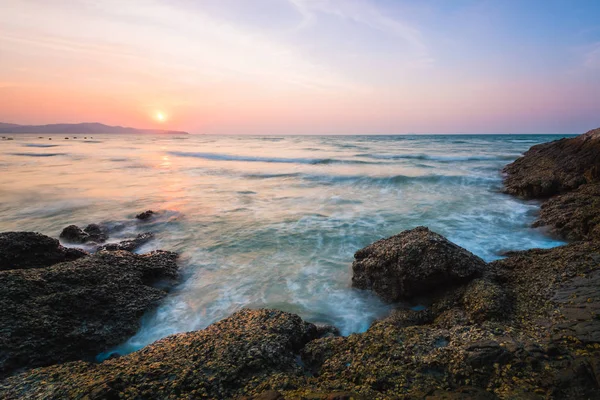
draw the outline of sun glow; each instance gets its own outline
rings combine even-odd
[[[163,112],[159,111],[157,111],[155,115],[155,119],[159,122],[161,123],[166,121],[167,117]]]

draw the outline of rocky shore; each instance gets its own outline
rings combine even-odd
[[[583,135],[532,147],[523,157],[506,167],[506,190],[508,194],[545,200],[536,225],[572,242],[554,249],[511,252],[503,259],[488,263],[422,226],[374,243],[355,254],[352,284],[358,289],[371,290],[391,304],[401,300],[420,305],[412,308],[398,307],[387,317],[376,322],[364,333],[338,337],[333,327],[317,327],[295,315],[275,310],[243,310],[203,330],[175,335],[162,339],[135,353],[97,363],[92,361],[93,356],[136,332],[140,316],[163,298],[165,291],[155,286],[158,281],[173,281],[177,277],[176,254],[165,252],[138,255],[122,250],[99,249],[93,254],[68,250],[49,238],[28,233],[0,234],[0,300],[4,314],[0,316],[0,367],[6,377],[0,384],[0,397],[10,399],[78,398],[83,399],[228,398],[243,399],[600,399],[600,152],[600,129]]]

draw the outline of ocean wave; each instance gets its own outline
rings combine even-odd
[[[295,173],[282,173],[280,174],[250,174],[244,175],[245,178],[252,179],[296,178],[302,181],[326,185],[360,185],[391,186],[411,184],[415,183],[471,185],[501,183],[501,177],[458,175],[445,175],[433,174],[417,176],[398,175],[386,176],[350,175],[337,175],[317,174]]]
[[[349,160],[326,158],[287,158],[271,157],[249,156],[234,155],[215,153],[184,152],[180,151],[172,151],[167,153],[174,156],[199,158],[218,161],[235,161],[254,162],[277,163],[308,164],[315,165],[338,164],[382,164],[378,162],[372,162],[360,160]]]
[[[27,143],[29,144],[24,144],[25,147],[43,148],[47,148],[56,147],[60,145],[50,144],[45,144]]]
[[[488,156],[484,155],[464,156],[449,156],[439,155],[417,154],[392,154],[388,155],[384,154],[378,154],[360,153],[355,156],[383,160],[418,160],[427,161],[450,162],[475,161],[499,161],[512,160],[518,157],[519,155],[508,154],[504,155],[492,155]]]
[[[67,153],[9,153],[10,155],[19,156],[38,157],[47,157],[60,156],[67,155]]]
[[[514,140],[509,140],[509,142],[516,143],[539,143],[539,141],[538,140],[524,139],[512,139]]]

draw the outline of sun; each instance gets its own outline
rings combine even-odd
[[[166,121],[167,117],[166,114],[161,111],[157,111],[155,114],[155,119],[159,122],[161,123]]]

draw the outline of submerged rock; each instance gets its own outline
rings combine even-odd
[[[86,227],[82,229],[75,225],[70,225],[63,229],[59,237],[66,242],[71,243],[76,243],[81,244],[91,242],[97,243],[101,243],[105,242],[109,238],[105,231],[102,227],[96,224],[91,224]]]
[[[90,224],[84,228],[84,231],[88,236],[86,241],[90,241],[98,243],[103,243],[109,238],[105,230],[100,225],[96,224]]]
[[[541,198],[548,197],[558,194],[571,191],[586,183],[600,182],[600,128],[574,138],[564,139],[537,145],[532,147],[520,158],[505,167],[504,171],[507,175],[505,180],[506,192],[511,194],[529,198]]]
[[[87,255],[83,250],[66,248],[60,245],[58,240],[49,237],[38,233],[28,232],[4,232],[0,234],[0,270],[20,269],[46,267],[61,262],[68,261],[72,261]]]
[[[144,221],[149,219],[155,215],[155,212],[151,210],[146,210],[148,211],[143,212],[135,216],[136,219]]]
[[[98,354],[122,342],[136,332],[142,315],[157,304],[166,295],[166,291],[152,286],[163,280],[174,280],[177,276],[176,254],[162,251],[141,255],[119,251],[115,252],[101,252],[69,262],[60,263],[46,268],[0,271],[0,372],[0,376],[10,374],[23,369],[82,359],[92,359]]]
[[[371,289],[387,302],[394,302],[402,299],[424,294],[430,294],[434,291],[447,288],[453,285],[465,283],[481,274],[486,264],[483,260],[464,249],[452,243],[439,234],[435,233],[424,227],[418,227],[386,239],[380,240],[356,252],[353,267],[352,286],[361,289]]]
[[[110,243],[99,247],[98,251],[102,250],[113,251],[123,250],[132,252],[139,248],[154,238],[154,234],[149,232],[147,233],[143,233],[138,235],[133,239],[122,241],[118,243]]]

